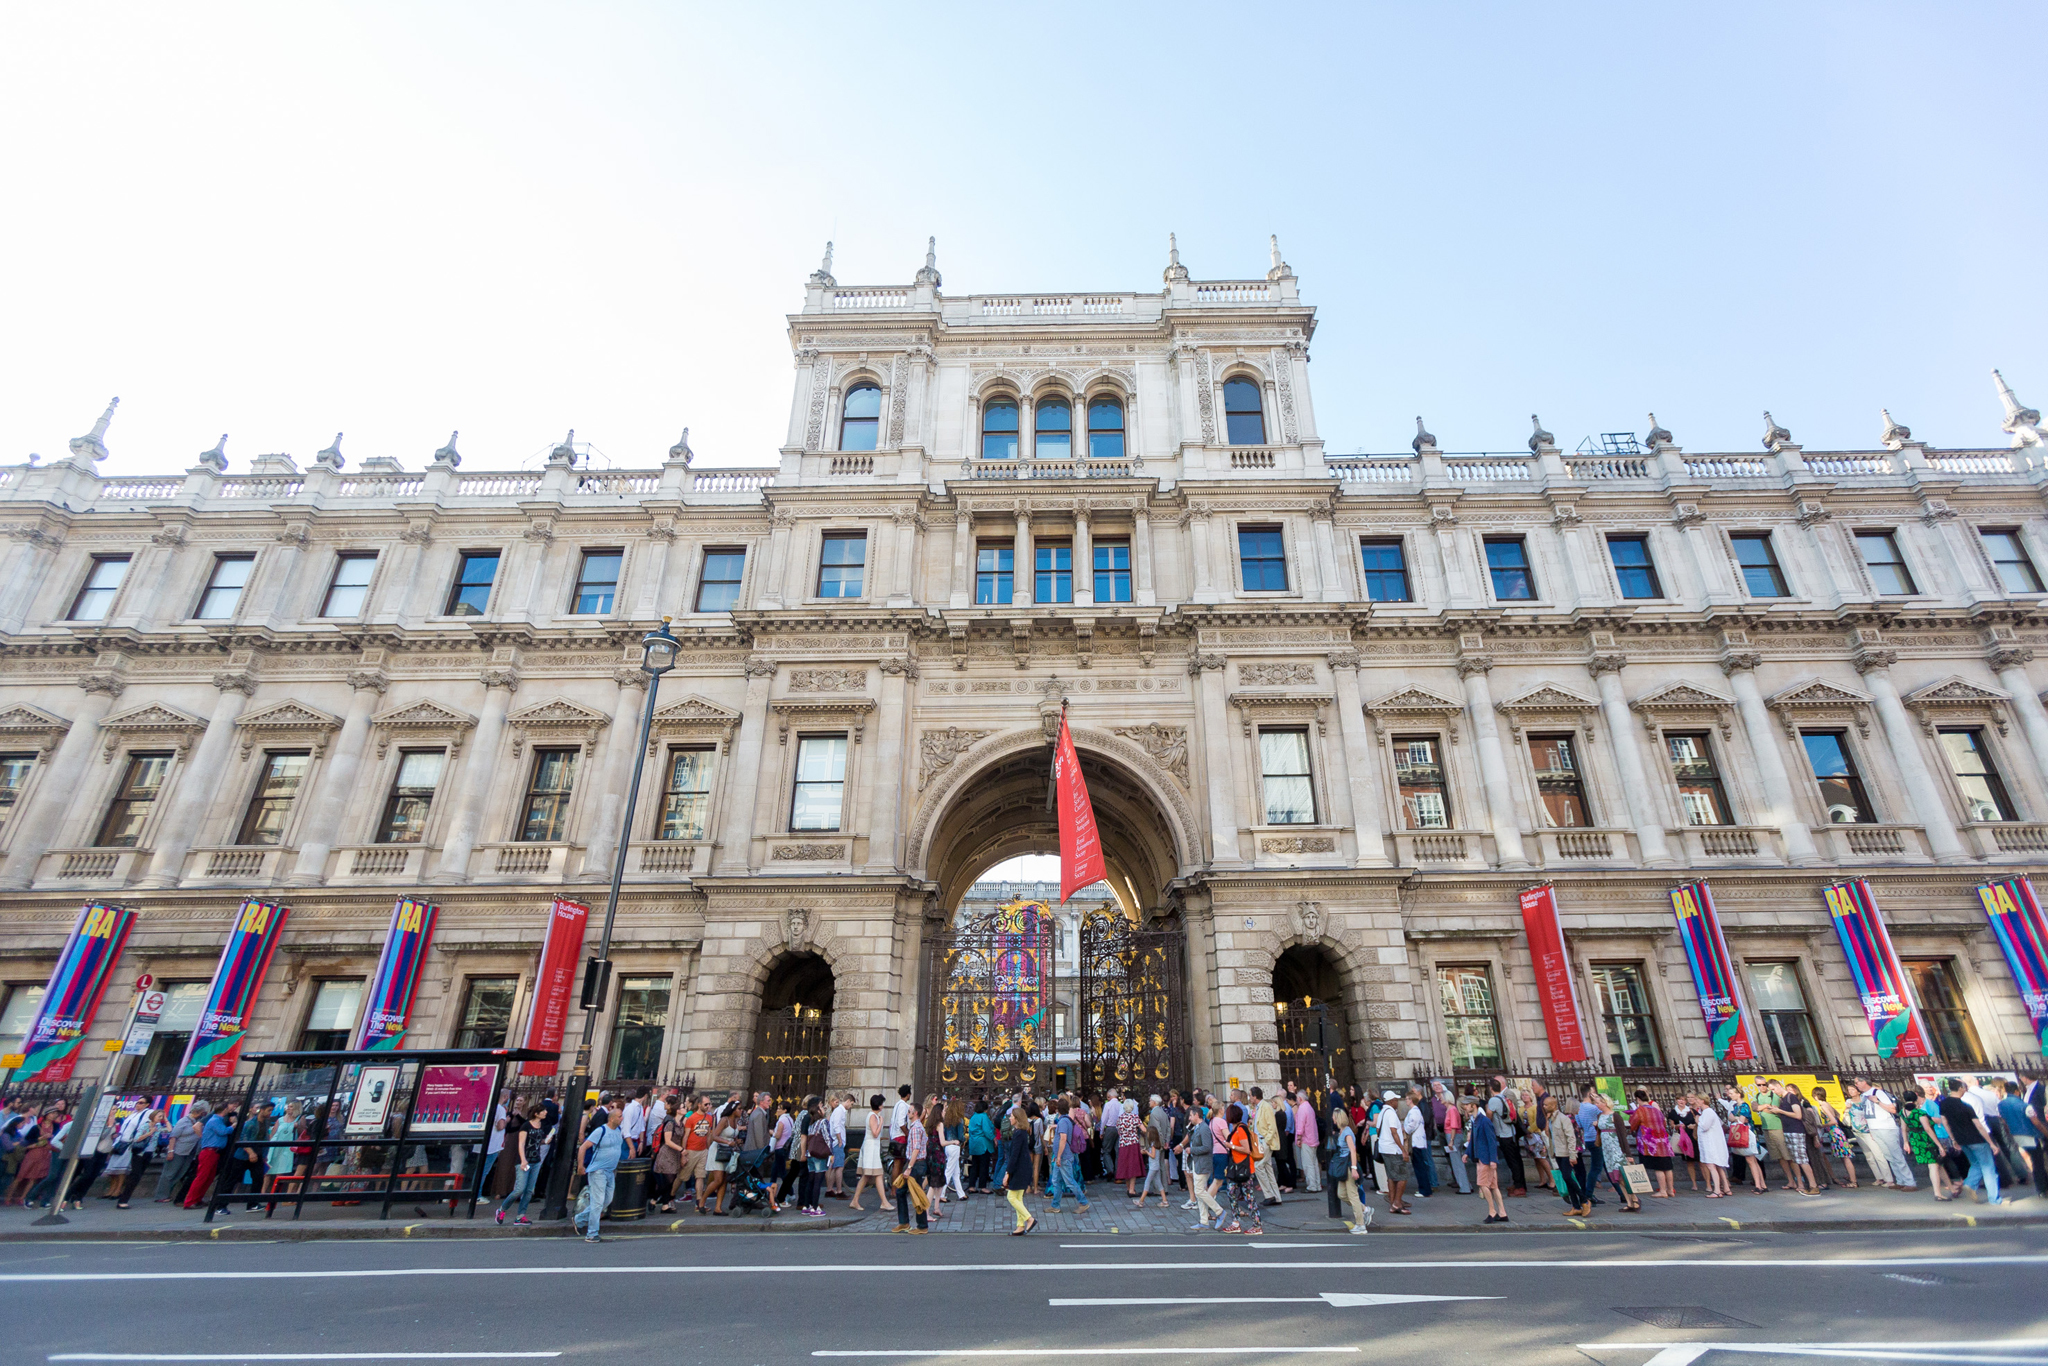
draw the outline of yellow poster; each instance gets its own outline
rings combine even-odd
[[[1746,1098],[1752,1099],[1763,1083],[1774,1080],[1796,1086],[1804,1097],[1810,1100],[1815,1098],[1815,1087],[1822,1088],[1825,1093],[1823,1098],[1838,1105],[1844,1098],[1844,1093],[1837,1077],[1832,1074],[1811,1074],[1791,1072],[1774,1072],[1758,1074],[1737,1074],[1736,1084]]]

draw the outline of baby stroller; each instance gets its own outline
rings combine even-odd
[[[764,1163],[757,1159],[750,1163],[742,1159],[740,1169],[731,1174],[728,1181],[731,1194],[731,1212],[735,1214],[773,1214],[770,1195],[774,1183],[765,1174]]]

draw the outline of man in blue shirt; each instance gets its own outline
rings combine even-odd
[[[1475,1186],[1486,1202],[1488,1210],[1484,1223],[1508,1222],[1504,1200],[1499,1189],[1498,1168],[1500,1157],[1500,1141],[1490,1115],[1479,1106],[1475,1097],[1468,1096],[1461,1099],[1460,1106],[1465,1125],[1467,1153],[1473,1163]]]
[[[1050,1190],[1051,1198],[1050,1210],[1059,1211],[1062,1188],[1072,1188],[1081,1209],[1089,1208],[1089,1202],[1078,1178],[1078,1159],[1075,1146],[1077,1132],[1071,1118],[1071,1102],[1064,1097],[1056,1102],[1056,1119],[1053,1130]]]
[[[615,1105],[605,1111],[605,1124],[591,1130],[579,1149],[579,1159],[586,1173],[587,1242],[602,1242],[599,1232],[601,1215],[613,1200],[616,1168],[626,1152],[626,1142],[621,1132],[623,1108]],[[579,1228],[585,1227],[580,1216],[575,1222]]]
[[[1586,1194],[1591,1205],[1599,1205],[1605,1203],[1592,1195],[1605,1171],[1605,1163],[1600,1144],[1598,1122],[1601,1113],[1593,1099],[1595,1088],[1588,1085],[1582,1092],[1581,1102],[1575,1115],[1582,1142],[1580,1165],[1581,1188]]]
[[[228,1147],[236,1132],[236,1112],[230,1105],[209,1117],[202,1129],[197,1166],[182,1207],[191,1210],[204,1202]]]

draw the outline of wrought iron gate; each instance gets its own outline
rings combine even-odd
[[[1080,929],[1080,973],[1081,1091],[1097,1094],[1112,1086],[1157,1090],[1190,1085],[1186,1031],[1185,931],[1176,919],[1159,928],[1134,927],[1118,910],[1090,911]]]
[[[1055,919],[1040,903],[1011,903],[976,921],[933,936],[929,942],[926,1090],[969,1096],[1002,1094],[1028,1086],[1042,1094],[1051,1087],[1054,1032]]]
[[[1349,1050],[1345,1015],[1341,1002],[1308,999],[1275,1003],[1281,1081],[1294,1083],[1300,1089],[1321,1090],[1333,1077],[1339,1087],[1353,1083],[1352,1059]]]
[[[801,1101],[806,1096],[825,1093],[832,1015],[817,1008],[794,1005],[782,1010],[761,1013],[757,1024],[754,1055],[749,1084],[750,1092],[765,1092],[778,1099]]]

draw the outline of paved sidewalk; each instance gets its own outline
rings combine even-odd
[[[1378,1197],[1366,1194],[1374,1235],[1415,1232],[1492,1234],[1531,1230],[1705,1233],[1820,1230],[1919,1230],[2011,1224],[2048,1224],[2048,1201],[2028,1196],[1995,1208],[1967,1201],[1937,1203],[1924,1185],[1919,1191],[1834,1190],[1809,1199],[1785,1192],[1737,1195],[1713,1202],[1684,1190],[1672,1201],[1646,1199],[1642,1214],[1624,1213],[1610,1198],[1586,1220],[1566,1219],[1560,1199],[1538,1192],[1508,1201],[1511,1224],[1484,1226],[1481,1199],[1441,1190],[1432,1198],[1413,1198],[1414,1216],[1392,1216]],[[282,1205],[273,1218],[241,1207],[207,1225],[199,1212],[150,1204],[121,1211],[96,1198],[61,1226],[37,1227],[34,1221],[44,1213],[10,1206],[0,1210],[0,1242],[58,1239],[162,1241],[514,1237],[559,1237],[572,1232],[565,1220],[525,1228],[496,1224],[486,1204],[473,1221],[441,1204],[397,1203],[388,1222],[366,1215],[362,1207],[307,1206],[301,1219]],[[1040,1234],[1216,1237],[1193,1229],[1195,1216],[1175,1203],[1162,1210],[1154,1199],[1138,1211],[1118,1186],[1096,1185],[1086,1211],[1069,1202],[1056,1214],[1042,1197],[1028,1197]],[[768,1219],[654,1214],[639,1220],[605,1220],[607,1236],[687,1235],[732,1232],[893,1233],[895,1212],[876,1213],[870,1192],[865,1213],[852,1214],[841,1201],[828,1201],[828,1218],[808,1218],[793,1211]],[[1267,1235],[1341,1235],[1345,1225],[1328,1217],[1323,1194],[1295,1194],[1262,1213]],[[932,1232],[1007,1235],[1014,1223],[1008,1202],[1000,1194],[947,1203]]]

